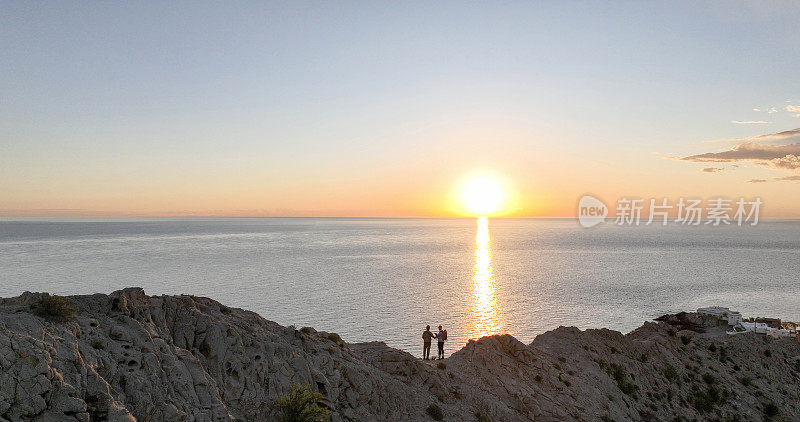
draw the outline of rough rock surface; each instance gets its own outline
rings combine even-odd
[[[476,420],[479,413],[495,421],[630,420],[800,420],[800,343],[793,339],[773,340],[751,334],[728,336],[712,330],[683,330],[666,322],[648,323],[626,335],[605,329],[584,331],[565,327],[540,335],[529,346],[506,334],[472,341],[439,365],[426,363],[409,354],[378,343],[346,344],[333,335],[308,328],[299,330],[280,326],[248,311],[229,308],[210,299],[191,296],[147,296],[142,289],[130,288],[107,295],[75,296],[68,298],[77,312],[74,320],[57,324],[31,314],[30,307],[42,294],[26,293],[17,298],[0,299],[0,420],[73,421],[175,421],[276,420],[275,399],[292,385],[308,383],[326,397],[322,404],[330,409],[334,420],[431,420],[425,409],[432,404],[440,406],[446,420]]]

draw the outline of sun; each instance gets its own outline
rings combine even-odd
[[[483,216],[490,215],[501,210],[506,199],[506,191],[502,183],[498,180],[489,176],[480,176],[471,178],[464,183],[461,189],[461,199],[462,205],[466,211],[472,214]]]

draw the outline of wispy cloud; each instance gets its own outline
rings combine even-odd
[[[774,180],[779,181],[800,181],[800,175],[793,175],[791,176],[787,176],[775,178]]]
[[[753,108],[752,110],[756,112],[760,112],[761,110],[758,108]]]
[[[688,156],[680,160],[696,162],[723,162],[746,161],[759,161],[780,159],[792,156],[800,156],[800,144],[782,145],[769,145],[753,142],[749,142],[734,146],[731,150],[720,152],[712,152]]]
[[[734,124],[748,125],[751,124],[767,124],[771,122],[761,120],[757,121],[744,121],[734,120],[730,122]]]
[[[724,168],[710,167],[706,167],[708,168],[703,168],[702,171],[703,172],[711,173],[724,171]]]
[[[800,106],[792,105],[787,105],[785,108],[785,110],[792,113],[796,113],[795,117],[800,117]]]
[[[737,144],[727,151],[703,153],[679,158],[684,161],[714,163],[749,161],[765,167],[790,170],[800,169],[800,129],[780,132],[739,139]],[[782,142],[776,146],[775,142]]]
[[[778,113],[778,109],[774,107],[772,107],[767,113],[771,114]]]
[[[745,143],[754,142],[770,144],[781,144],[800,143],[800,128],[796,128],[796,129],[747,137],[739,138],[716,139],[716,140],[703,141],[703,143],[708,144],[741,145]]]
[[[748,183],[763,183],[768,181],[764,179],[763,179],[751,179],[746,182]]]

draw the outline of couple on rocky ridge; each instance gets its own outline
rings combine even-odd
[[[438,333],[435,334],[431,332],[430,325],[426,325],[426,330],[422,333],[423,345],[423,360],[429,360],[430,351],[432,338],[436,338],[438,345],[438,358],[443,360],[444,356],[444,344],[447,339],[447,331],[443,329],[441,325],[438,326]]]

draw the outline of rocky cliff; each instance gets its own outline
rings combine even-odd
[[[73,296],[68,298],[76,313],[70,320],[57,322],[36,315],[30,308],[40,302],[43,294],[26,293],[19,297],[0,300],[0,421],[34,420],[51,421],[149,421],[274,420],[279,416],[275,398],[288,392],[292,384],[309,384],[325,397],[321,404],[331,410],[332,420],[433,420],[425,410],[435,403],[446,420],[524,421],[601,420],[800,420],[800,344],[795,340],[771,340],[751,334],[728,336],[718,330],[703,330],[702,326],[650,321],[627,335],[606,329],[585,331],[562,327],[539,336],[529,345],[505,334],[472,341],[440,364],[432,364],[381,343],[346,344],[334,334],[280,326],[251,312],[229,308],[207,298],[188,296],[148,296],[139,288],[130,288],[107,295]]]

